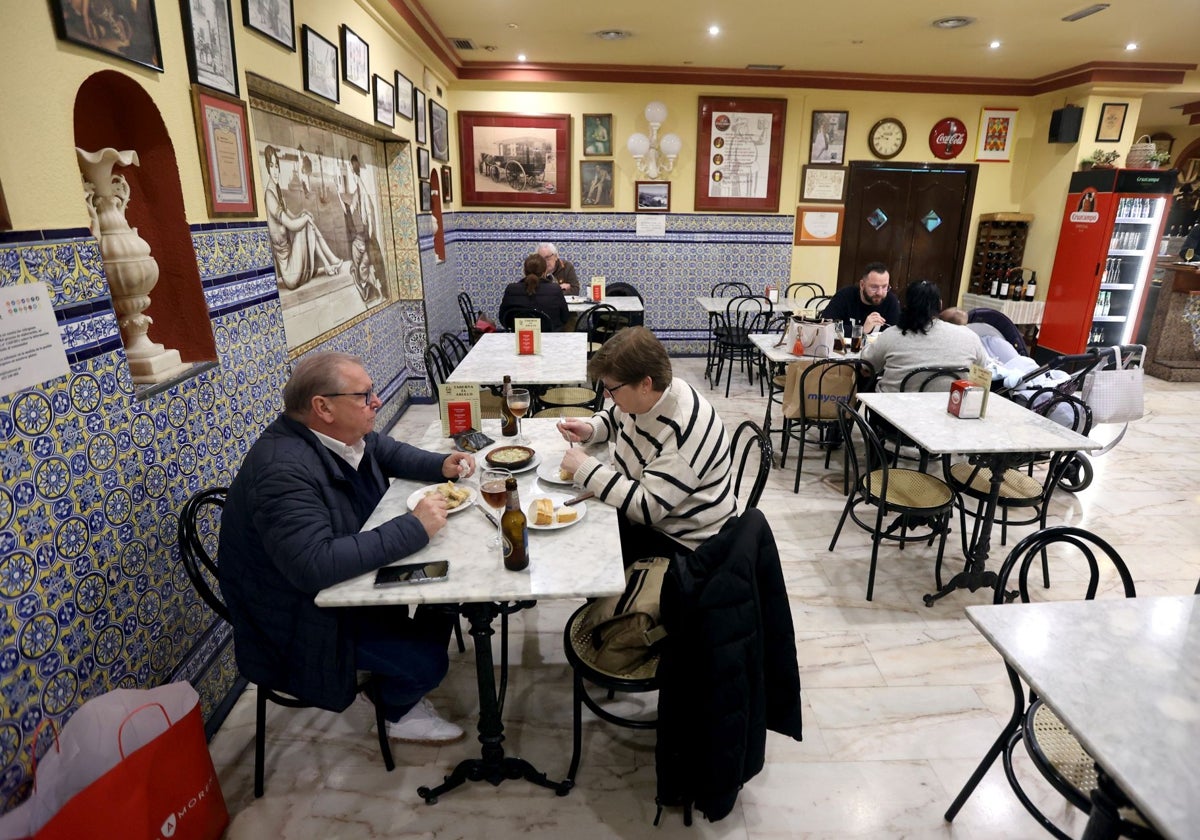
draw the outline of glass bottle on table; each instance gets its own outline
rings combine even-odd
[[[504,437],[512,437],[518,434],[518,425],[516,416],[512,413],[508,406],[508,397],[512,390],[511,375],[504,375],[501,393],[501,432]]]
[[[521,509],[516,479],[510,474],[506,481],[506,490],[507,496],[505,510],[501,519],[502,549],[505,568],[510,571],[520,571],[526,568],[529,562],[528,551],[528,537],[527,518]]]

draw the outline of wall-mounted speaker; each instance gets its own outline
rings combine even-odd
[[[1052,143],[1073,143],[1078,140],[1084,111],[1083,107],[1068,105],[1053,111],[1050,123],[1048,141]]]

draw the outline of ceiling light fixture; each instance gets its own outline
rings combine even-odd
[[[967,16],[951,16],[934,20],[931,25],[936,28],[943,29],[953,29],[962,28],[970,25],[975,22],[974,18]]]
[[[526,54],[522,53],[518,54],[517,59],[520,62],[526,62],[527,58]]]
[[[1098,3],[1079,10],[1062,18],[1062,21],[1069,22],[1074,22],[1109,8],[1110,4],[1106,3]]]
[[[1138,49],[1138,44],[1134,42],[1129,42],[1125,47],[1125,51],[1133,51]]]
[[[633,37],[633,33],[629,31],[616,29],[596,31],[593,35],[601,40],[610,41],[615,41],[624,40]]]
[[[627,141],[627,148],[634,157],[638,171],[644,173],[650,180],[658,180],[665,177],[670,172],[677,157],[682,148],[682,141],[676,134],[668,133],[659,138],[658,131],[668,114],[667,107],[662,102],[652,101],[645,106],[644,115],[650,126],[650,137],[639,132],[632,134]]]
[[[990,42],[989,47],[992,49],[997,49],[1001,46],[1001,42],[998,40],[994,40]]]
[[[720,34],[721,30],[719,26],[715,25],[710,25],[708,28],[708,34],[711,36],[716,36]]]

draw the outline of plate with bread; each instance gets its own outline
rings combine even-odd
[[[425,496],[435,494],[441,495],[447,502],[447,514],[453,514],[470,507],[475,503],[478,493],[475,488],[458,483],[447,481],[439,484],[429,485],[414,492],[407,498],[407,507],[412,511]]]
[[[533,530],[556,530],[568,527],[585,517],[588,508],[584,501],[568,507],[563,504],[571,496],[554,494],[535,497],[527,506],[526,511],[528,529]]]
[[[564,472],[560,470],[561,459],[549,458],[542,461],[537,468],[537,476],[541,479],[552,484],[567,485],[573,484],[573,474]]]

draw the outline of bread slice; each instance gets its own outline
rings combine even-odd
[[[568,470],[560,467],[559,472],[559,476],[561,481],[567,482],[572,481],[574,477],[574,472]]]
[[[557,510],[555,515],[557,524],[569,523],[576,520],[578,516],[578,511],[572,507],[562,507]]]
[[[552,525],[554,521],[554,505],[552,500],[547,498],[540,498],[535,501],[534,524],[540,526]]]

